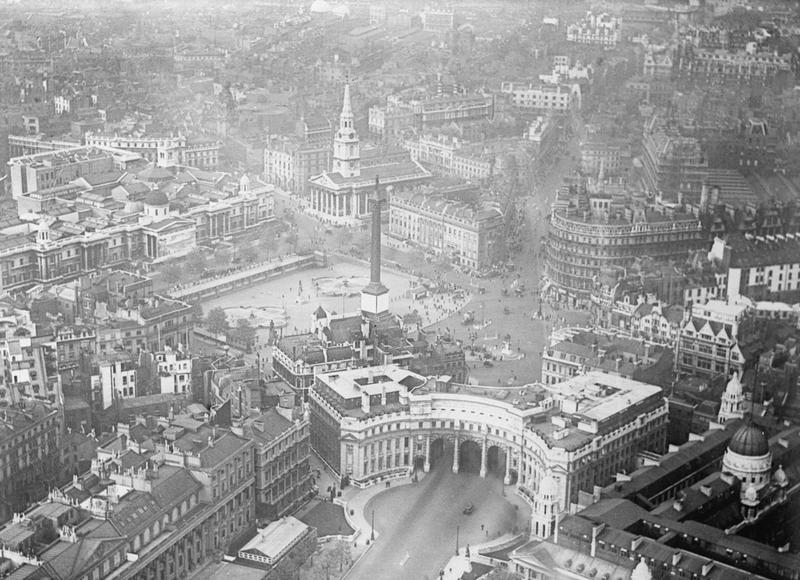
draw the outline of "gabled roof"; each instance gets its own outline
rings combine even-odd
[[[59,541],[41,554],[44,564],[42,568],[47,577],[64,580],[80,577],[82,571],[88,568],[127,541],[109,521],[102,523],[84,536],[79,536],[76,542]]]
[[[248,441],[239,437],[232,433],[228,432],[214,442],[213,447],[208,446],[199,453],[203,468],[214,468],[219,464],[227,460],[232,456],[242,450]]]
[[[141,180],[150,181],[158,181],[170,179],[173,177],[173,173],[167,169],[155,166],[154,164],[150,164],[137,174]]]
[[[331,320],[329,324],[330,334],[329,340],[334,344],[342,344],[351,342],[361,336],[361,329],[362,319],[360,315],[355,315],[347,317]]]
[[[283,416],[274,408],[271,408],[261,415],[248,423],[248,434],[259,441],[268,442],[274,439],[286,431],[292,426],[292,422]]]

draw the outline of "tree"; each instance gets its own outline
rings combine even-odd
[[[232,252],[229,248],[224,247],[217,250],[215,254],[215,261],[219,264],[226,266],[230,266],[232,262],[233,257]]]
[[[226,314],[222,308],[217,307],[209,311],[206,317],[205,324],[206,328],[213,333],[217,334],[225,332],[230,328]]]
[[[183,268],[178,264],[172,264],[164,270],[163,273],[165,281],[170,285],[175,284],[183,280],[185,274]]]
[[[274,237],[270,233],[266,233],[268,234],[260,238],[258,245],[260,250],[265,253],[266,260],[270,259],[272,251],[274,251],[276,245],[276,241]]]
[[[296,231],[292,230],[287,234],[286,239],[287,242],[291,248],[293,253],[297,251],[297,248],[299,237]]]
[[[309,566],[309,577],[313,580],[330,580],[331,575],[330,574],[333,562],[331,558],[331,552],[327,551],[326,552],[323,547],[323,551],[312,556],[307,563]]]
[[[186,256],[185,261],[185,266],[188,272],[188,273],[199,276],[207,266],[207,260],[205,255],[200,249],[195,249]]]
[[[352,554],[349,542],[342,540],[338,540],[334,544],[331,550],[331,557],[334,562],[338,563],[338,568],[339,572],[342,572],[344,568],[349,566],[352,561]]]
[[[239,318],[236,323],[236,328],[230,333],[247,345],[255,338],[256,330],[251,324],[249,320],[245,318]]]
[[[341,228],[337,233],[337,241],[338,249],[341,250],[346,249],[350,244],[353,238],[353,235],[350,229],[346,228]]]
[[[250,264],[256,262],[259,258],[259,254],[257,250],[252,246],[247,246],[240,252],[240,256],[243,261]]]

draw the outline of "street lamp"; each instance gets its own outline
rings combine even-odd
[[[458,546],[459,542],[459,527],[457,524],[456,532],[456,536],[455,555],[458,556],[459,554],[459,550]]]
[[[374,520],[375,512],[374,507],[372,511],[371,522],[371,541],[375,542],[374,541],[375,539],[375,535]]]

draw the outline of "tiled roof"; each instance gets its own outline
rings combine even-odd
[[[350,359],[354,357],[354,353],[353,349],[349,346],[337,346],[335,347],[331,347],[326,349],[326,359],[328,362],[345,360]]]
[[[162,511],[161,507],[152,495],[146,492],[135,490],[126,494],[119,503],[113,506],[113,510],[109,517],[110,521],[120,530],[128,534],[134,535],[148,526],[159,517]]]
[[[221,463],[225,462],[241,450],[247,445],[248,441],[239,437],[232,433],[228,432],[214,442],[213,448],[208,446],[199,453],[203,468],[214,468]]]
[[[163,508],[169,508],[173,507],[195,492],[199,492],[202,486],[191,474],[188,470],[174,466],[161,465],[158,470],[158,478],[152,489],[152,495],[158,504]]]
[[[84,536],[79,536],[75,543],[60,541],[44,552],[41,556],[45,563],[40,571],[47,577],[64,580],[80,577],[83,571],[108,554],[108,552],[118,548],[127,541],[110,522],[104,522]]]
[[[248,423],[248,435],[262,442],[268,442],[272,440],[283,433],[292,426],[292,422],[278,413],[276,409],[271,408],[260,416]],[[255,425],[257,422],[260,428]]]
[[[781,239],[775,237],[751,239],[749,240],[742,236],[737,235],[728,237],[727,243],[731,248],[731,255],[730,266],[736,268],[746,268],[777,264],[791,264],[800,262],[800,237],[787,238]]]
[[[332,343],[337,344],[349,343],[356,338],[360,337],[361,333],[361,329],[362,319],[360,315],[355,315],[344,318],[335,319],[330,321],[329,326],[331,333],[330,339]]]

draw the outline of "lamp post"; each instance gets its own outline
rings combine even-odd
[[[455,555],[458,556],[459,554],[459,550],[458,546],[459,542],[459,527],[457,524],[456,532],[456,536]]]
[[[371,522],[371,541],[375,542],[374,541],[375,539],[375,535],[374,520],[375,512],[374,507],[372,511]]]

